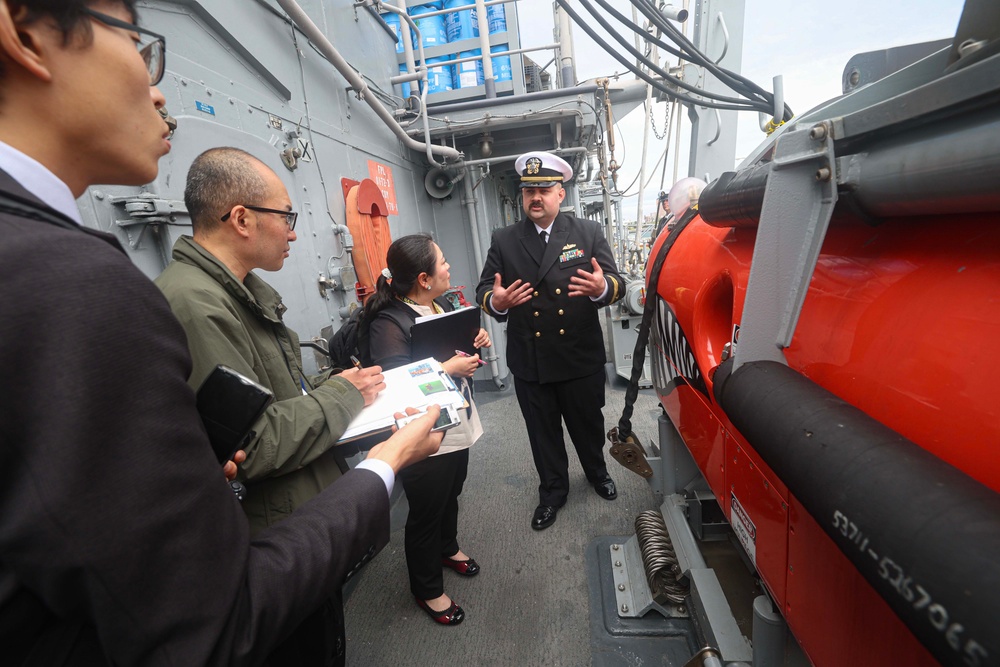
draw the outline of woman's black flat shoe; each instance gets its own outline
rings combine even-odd
[[[451,569],[461,575],[469,577],[477,575],[480,571],[480,567],[474,559],[470,559],[462,561],[453,559],[446,557],[442,557],[442,565]]]
[[[432,619],[438,623],[446,625],[459,625],[464,619],[464,610],[453,601],[449,608],[440,612],[434,610],[424,601],[415,597],[417,603]]]

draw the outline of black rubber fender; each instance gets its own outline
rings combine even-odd
[[[703,221],[714,227],[756,227],[760,216],[771,163],[763,163],[750,168],[733,172],[725,172],[704,189],[699,198],[699,212]]]
[[[785,365],[770,361],[749,362],[733,372],[731,358],[718,369],[714,378],[714,396],[732,423],[926,648],[944,665],[1000,665],[1000,504],[1000,495]]]

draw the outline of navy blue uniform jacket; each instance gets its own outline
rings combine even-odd
[[[550,238],[544,249],[533,222],[527,219],[494,232],[476,295],[477,303],[490,315],[501,321],[507,321],[507,363],[516,378],[542,383],[559,382],[594,374],[606,363],[605,348],[597,310],[614,302],[623,295],[624,282],[619,274],[609,245],[598,223],[560,213],[549,228]],[[512,309],[500,316],[489,307],[489,296],[493,293],[494,273],[500,273],[505,288],[519,278],[533,285],[533,299]],[[577,275],[577,269],[592,271],[591,257],[596,257],[609,288],[603,300],[596,302],[585,296],[569,297],[570,278]]]

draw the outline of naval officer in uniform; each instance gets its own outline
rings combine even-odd
[[[572,179],[573,170],[565,160],[546,152],[530,152],[516,160],[525,217],[521,222],[495,231],[475,297],[479,306],[498,321],[507,321],[507,361],[515,380],[516,395],[526,424],[534,463],[539,476],[539,505],[532,516],[532,527],[538,531],[552,525],[569,492],[568,458],[563,438],[563,420],[588,480],[601,497],[611,501],[617,497],[616,486],[608,474],[604,458],[605,348],[597,310],[621,298],[624,284],[599,224],[559,212],[566,194],[562,184]]]

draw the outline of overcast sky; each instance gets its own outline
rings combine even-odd
[[[813,0],[746,0],[742,74],[770,91],[773,76],[782,74],[786,101],[797,115],[841,93],[841,75],[848,60],[855,54],[894,46],[953,37],[961,12],[963,0],[836,0],[830,3]],[[553,12],[550,0],[520,0],[517,5],[523,47],[552,41]],[[624,71],[623,67],[595,44],[583,30],[573,26],[579,81]],[[625,139],[627,153],[618,183],[623,189],[639,173],[643,126],[642,107],[619,122],[620,137]],[[743,112],[739,126],[736,160],[745,156],[764,139],[755,114]],[[651,136],[647,160],[647,180],[665,145]],[[644,212],[650,213],[660,186],[660,168],[646,190]],[[665,104],[657,104],[653,113],[658,131],[662,134]],[[632,16],[629,0],[609,0],[623,15]],[[635,196],[624,203],[625,218],[634,220]],[[671,149],[665,190],[672,184],[673,162]],[[688,175],[686,158],[680,166],[679,178]],[[576,1],[573,8],[586,16],[586,11]],[[672,0],[677,7],[685,0]],[[620,31],[631,39],[623,26]]]

